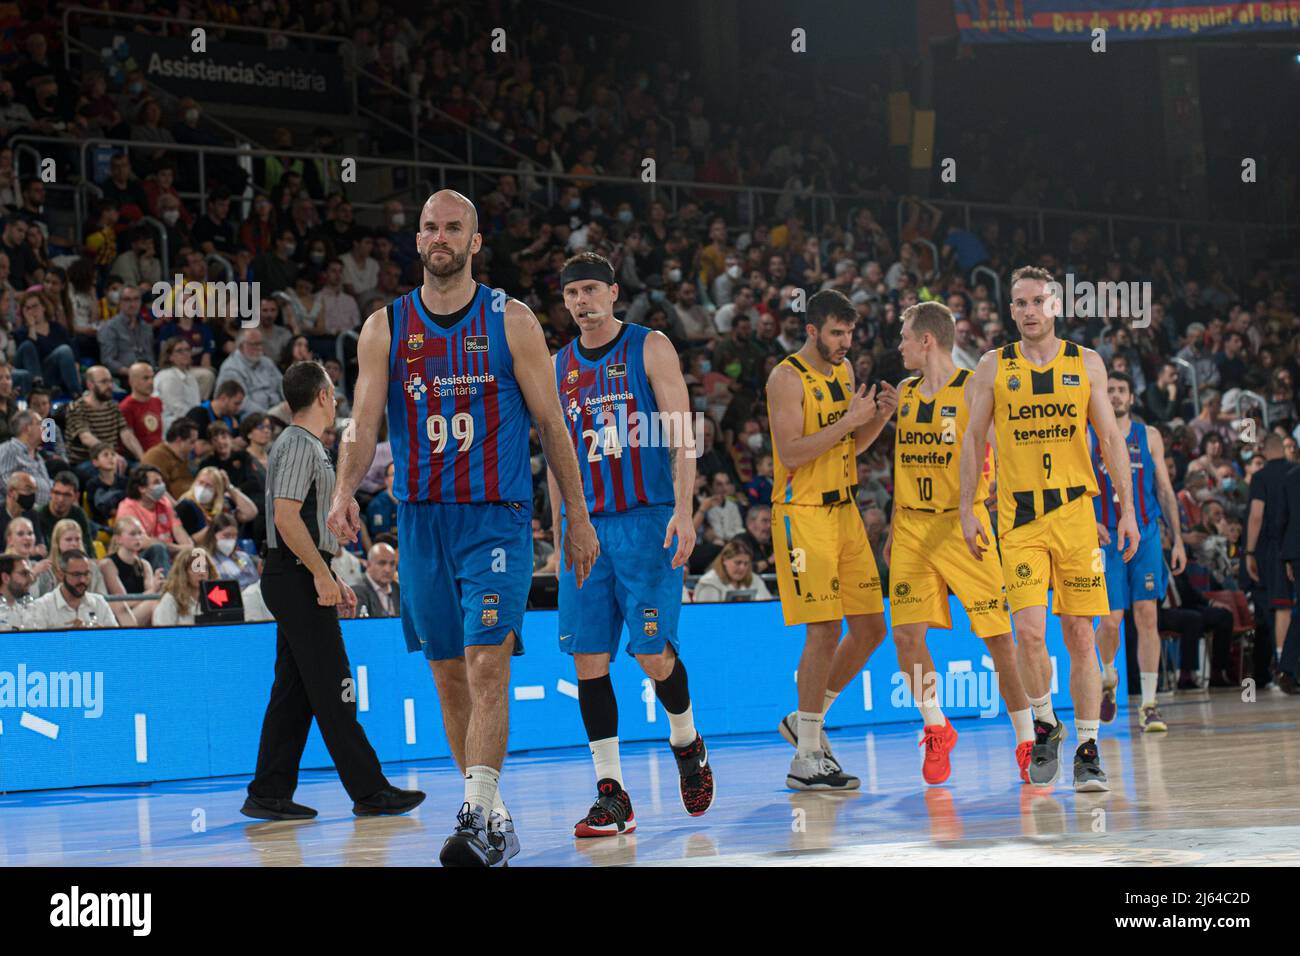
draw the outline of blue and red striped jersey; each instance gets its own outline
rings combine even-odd
[[[391,332],[388,403],[389,438],[394,462],[394,495],[399,501],[461,503],[532,502],[532,486],[529,453],[530,415],[515,377],[504,325],[504,298],[497,307],[492,290],[480,284],[464,315],[446,330],[432,319],[421,299],[419,287],[388,306]]]
[[[1155,490],[1155,471],[1144,424],[1131,419],[1129,433],[1126,437],[1126,444],[1130,458],[1135,515],[1140,529],[1159,519],[1162,513]],[[1093,425],[1088,425],[1093,467],[1096,474],[1099,491],[1093,500],[1097,522],[1112,530],[1117,527],[1119,512],[1118,498],[1102,457],[1099,441]]]
[[[586,502],[590,514],[621,512],[640,506],[675,503],[669,443],[674,436],[680,441],[682,422],[669,427],[662,419],[644,364],[644,345],[650,329],[626,323],[600,359],[592,360],[583,356],[576,338],[557,353],[555,364],[558,394],[582,472]]]

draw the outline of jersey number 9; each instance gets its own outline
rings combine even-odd
[[[444,452],[449,436],[459,442],[459,452],[467,452],[473,444],[474,430],[474,421],[471,413],[457,412],[450,420],[450,430],[448,426],[448,419],[441,415],[430,415],[426,421],[426,433],[436,455]]]

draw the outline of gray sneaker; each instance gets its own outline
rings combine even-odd
[[[791,712],[782,719],[778,728],[781,735],[790,745],[797,748],[798,744],[797,733],[797,712]],[[828,738],[823,727],[820,736],[820,746],[825,758],[833,764],[836,770],[842,772],[842,768],[832,753]]]
[[[1095,741],[1089,740],[1078,747],[1074,760],[1074,789],[1078,792],[1093,792],[1108,791],[1107,777],[1100,765],[1098,750]]]
[[[846,774],[820,751],[805,757],[796,756],[792,761],[786,784],[789,789],[805,791],[845,791],[858,789],[861,783],[859,778]]]
[[[1143,705],[1140,709],[1139,723],[1144,733],[1161,732],[1168,732],[1167,724],[1160,713],[1155,703]]]
[[[513,825],[513,821],[508,812],[503,814],[493,809],[488,822],[488,831],[501,834],[504,839],[503,855],[505,862],[519,853],[520,843]]]
[[[1037,785],[1049,786],[1056,783],[1060,775],[1059,749],[1066,736],[1066,726],[1059,720],[1052,726],[1034,719],[1035,741],[1031,753],[1028,772],[1030,783]]]

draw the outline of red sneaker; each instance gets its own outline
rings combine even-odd
[[[1019,768],[1021,778],[1023,782],[1029,783],[1028,769],[1031,755],[1034,744],[1033,741],[1025,741],[1018,744],[1015,752],[1017,764]]]
[[[924,737],[920,744],[925,750],[923,766],[923,777],[928,784],[937,785],[947,780],[951,771],[949,756],[959,736],[950,721],[945,718],[945,725],[941,727],[931,725],[924,727]]]
[[[575,825],[574,836],[580,838],[610,837],[635,831],[636,825],[630,799],[625,790],[613,779],[603,779],[598,782],[598,797],[585,818]]]

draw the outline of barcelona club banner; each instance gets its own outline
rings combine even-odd
[[[954,17],[963,43],[993,43],[1035,41],[1087,41],[1095,29],[1105,29],[1107,40],[1171,39],[1242,33],[1300,29],[1300,0],[1249,0],[1211,3],[1192,0],[954,0]]]

